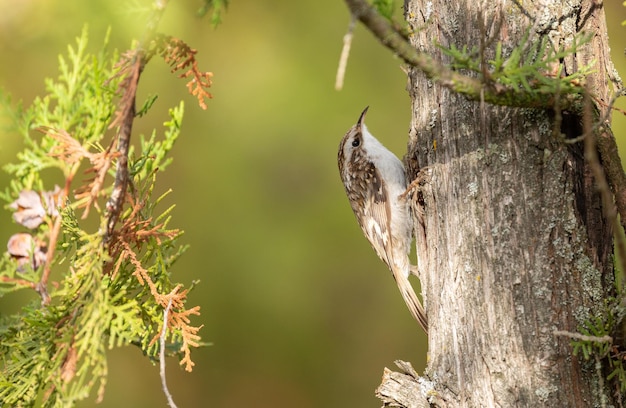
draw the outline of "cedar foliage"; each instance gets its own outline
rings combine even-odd
[[[135,94],[142,69],[152,56],[159,55],[183,78],[191,77],[188,88],[205,110],[211,73],[198,70],[194,50],[177,38],[154,35],[143,47],[137,46],[120,56],[107,50],[108,34],[100,53],[90,53],[87,48],[88,36],[86,29],[59,59],[59,78],[46,80],[46,96],[38,97],[28,109],[10,108],[10,98],[0,92],[7,112],[26,144],[16,162],[3,166],[13,179],[0,195],[13,211],[17,233],[9,241],[9,251],[0,258],[0,297],[15,291],[37,291],[39,298],[23,306],[17,314],[0,316],[0,401],[11,406],[68,406],[89,396],[96,386],[96,401],[102,400],[107,380],[107,350],[132,344],[140,348],[149,359],[158,359],[159,343],[165,307],[170,307],[167,319],[168,353],[179,356],[180,364],[188,371],[194,369],[190,351],[201,344],[198,333],[201,327],[190,320],[199,313],[199,306],[187,306],[187,295],[193,286],[185,288],[171,278],[170,268],[187,248],[178,242],[183,231],[170,227],[172,207],[162,208],[162,196],[153,195],[157,177],[171,162],[170,151],[179,136],[184,107],[182,101],[169,110],[169,119],[149,136],[141,136],[136,150],[129,142],[135,111]],[[153,99],[145,102],[139,113],[144,114],[153,103]]]

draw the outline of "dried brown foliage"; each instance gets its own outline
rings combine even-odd
[[[183,71],[179,75],[180,78],[192,78],[187,82],[186,86],[190,94],[197,97],[199,106],[203,109],[207,110],[205,99],[211,99],[212,95],[208,91],[212,84],[211,78],[214,75],[210,72],[200,71],[196,58],[197,51],[181,40],[174,37],[163,35],[158,35],[155,42],[156,47],[155,52],[162,57],[171,68],[172,73]]]
[[[152,218],[142,219],[141,214],[144,205],[141,201],[137,201],[131,197],[130,202],[132,207],[131,212],[125,219],[121,227],[114,233],[109,248],[112,258],[116,260],[108,272],[115,276],[123,265],[128,262],[134,267],[133,275],[142,286],[147,285],[151,294],[157,303],[165,309],[171,301],[171,308],[168,317],[167,327],[173,332],[180,331],[183,341],[181,348],[183,355],[180,364],[185,366],[186,371],[192,371],[194,364],[192,360],[190,347],[198,347],[200,338],[197,333],[203,326],[195,327],[190,325],[190,316],[200,314],[200,307],[196,306],[185,310],[185,304],[188,293],[188,288],[179,293],[180,285],[176,286],[173,290],[166,294],[162,294],[139,258],[138,252],[150,240],[154,239],[157,245],[161,245],[163,239],[172,239],[181,233],[178,229],[167,230],[162,223],[155,224]],[[160,338],[161,333],[157,332],[149,345],[151,345]]]
[[[116,275],[124,264],[128,262],[134,267],[133,275],[142,286],[147,285],[156,302],[165,309],[171,302],[167,325],[171,332],[179,331],[183,339],[181,350],[184,355],[181,363],[187,371],[191,371],[194,365],[190,356],[190,347],[197,347],[200,338],[197,334],[201,327],[190,326],[190,315],[199,315],[199,306],[186,310],[185,306],[188,290],[184,290],[179,293],[180,286],[176,286],[172,291],[166,294],[160,293],[155,283],[141,261],[138,253],[149,240],[155,240],[159,246],[162,238],[171,239],[181,233],[177,230],[166,230],[163,224],[155,224],[152,218],[143,219],[141,215],[144,204],[135,194],[127,191],[129,180],[127,164],[131,130],[135,114],[135,102],[138,83],[145,64],[156,54],[162,56],[170,66],[172,73],[182,71],[178,76],[182,78],[191,78],[187,84],[188,92],[197,97],[200,107],[207,109],[205,99],[213,97],[207,90],[211,85],[212,73],[199,71],[195,57],[196,51],[181,40],[166,35],[156,35],[147,53],[139,48],[125,52],[117,66],[116,76],[122,77],[118,90],[120,101],[110,128],[118,127],[117,146],[110,145],[109,152],[116,146],[118,159],[114,189],[107,204],[109,219],[107,235],[108,249],[113,261],[111,274]],[[130,205],[130,213],[121,220],[122,226],[115,228],[126,200]],[[158,332],[151,344],[160,337]]]

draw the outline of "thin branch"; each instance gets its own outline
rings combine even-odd
[[[597,189],[601,196],[604,215],[608,224],[613,226],[615,240],[615,249],[619,256],[617,257],[621,271],[626,271],[626,243],[623,236],[618,231],[620,227],[626,231],[626,176],[623,169],[616,142],[608,122],[610,118],[611,107],[618,97],[622,95],[624,91],[620,91],[613,97],[604,114],[596,123],[592,124],[594,117],[590,93],[585,91],[584,98],[583,125],[583,134],[575,140],[584,140],[584,154],[597,184]]]
[[[585,158],[588,162],[597,185],[597,189],[601,196],[604,214],[608,222],[613,228],[616,244],[616,250],[619,255],[620,268],[623,272],[626,267],[626,244],[622,235],[617,232],[620,227],[626,231],[626,174],[624,173],[616,142],[608,123],[608,114],[603,115],[600,120],[594,126],[592,123],[595,117],[589,92],[585,92],[584,97],[583,128],[584,150]],[[610,111],[610,107],[606,109]]]
[[[42,299],[42,306],[48,306],[51,299],[47,291],[47,282],[51,271],[55,253],[57,241],[61,230],[62,222],[62,217],[60,213],[57,213],[54,219],[54,222],[50,230],[48,248],[46,254],[46,259],[40,281],[36,284],[35,289],[38,292]],[[74,171],[66,179],[62,197],[68,197],[69,195],[70,188],[74,173],[78,169],[78,165],[74,165]]]
[[[167,386],[166,377],[166,367],[165,358],[166,338],[168,323],[168,318],[169,312],[172,306],[172,296],[170,296],[167,306],[164,310],[163,315],[163,325],[161,334],[160,339],[160,351],[159,355],[160,361],[160,375],[161,379],[162,387],[167,399],[168,404],[171,408],[175,408],[177,407]],[[173,295],[176,293],[172,293],[169,295]],[[175,289],[173,292],[177,291]]]
[[[615,138],[611,129],[608,125],[602,124],[595,133],[595,139],[598,151],[600,155],[605,173],[606,173],[607,179],[615,198],[615,204],[620,215],[621,226],[626,230],[626,174],[624,173]]]
[[[104,241],[106,243],[110,240],[122,209],[128,184],[128,156],[132,127],[136,111],[135,102],[137,89],[140,76],[146,62],[144,48],[155,36],[158,24],[163,16],[168,0],[155,0],[152,9],[152,13],[147,22],[146,29],[143,34],[143,38],[129,56],[129,65],[126,73],[123,66],[121,72],[127,76],[122,82],[121,86],[124,91],[120,101],[120,106],[110,127],[119,126],[118,136],[118,151],[119,155],[117,165],[114,187],[106,206],[108,214],[107,230]]]
[[[487,84],[477,78],[467,76],[452,70],[447,66],[435,60],[427,54],[419,51],[414,47],[399,33],[395,30],[390,22],[378,13],[376,9],[364,0],[345,0],[350,12],[357,18],[378,38],[380,42],[411,66],[420,69],[427,77],[442,86],[465,96],[470,100],[481,101],[481,93],[484,93],[484,102],[495,105],[515,107],[538,108],[551,108],[554,104],[554,95],[534,90],[529,92],[523,89],[515,89],[495,83]],[[579,95],[563,95],[561,101],[561,109],[569,109],[575,107],[580,100]]]
[[[572,332],[561,330],[556,330],[552,333],[556,336],[562,336],[567,337],[578,340],[585,341],[600,343],[613,343],[613,338],[607,335],[599,337],[595,336],[585,335],[580,333]]]
[[[338,92],[343,88],[344,78],[351,47],[353,35],[354,28],[356,23],[356,17],[352,14],[348,27],[347,31],[343,38],[343,46],[340,58],[336,76],[335,88]]]
[[[610,224],[615,221],[616,213],[610,188],[603,168],[600,162],[596,146],[596,138],[587,136],[584,140],[584,156],[590,166],[591,171],[597,184],[597,188],[601,196],[604,214]],[[583,125],[584,133],[591,134],[592,130],[593,117],[591,97],[587,91],[584,95]]]
[[[613,110],[626,115],[626,112],[614,106],[618,99],[626,95],[626,89],[622,89],[615,92],[608,104],[603,102],[600,98],[593,98],[596,105],[604,108],[604,112],[602,116],[594,122],[592,129],[592,132],[585,132],[581,135],[575,138],[568,139],[564,140],[564,143],[569,144],[575,144],[584,140],[587,134],[597,133],[600,128],[610,123],[611,117]],[[558,82],[557,86],[561,84]]]
[[[123,80],[124,93],[120,101],[120,107],[111,126],[119,126],[117,141],[118,146],[117,150],[118,154],[118,158],[115,177],[114,187],[106,206],[108,217],[106,236],[104,241],[108,242],[112,235],[122,209],[128,184],[128,156],[133,123],[135,115],[135,105],[136,93],[141,72],[143,68],[143,53],[136,50],[133,54],[130,64],[128,76]]]
[[[532,16],[531,13],[524,8],[519,0],[513,0],[513,2],[518,8],[522,14],[530,20],[533,21],[537,21],[537,19]]]

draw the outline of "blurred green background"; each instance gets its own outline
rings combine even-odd
[[[200,0],[171,0],[158,31],[179,37],[197,49],[201,69],[214,72],[213,98],[204,112],[186,92],[184,81],[174,77],[162,60],[151,61],[140,83],[140,100],[153,93],[160,95],[153,110],[136,124],[135,133],[146,133],[166,120],[167,109],[182,99],[187,103],[182,135],[173,151],[175,162],[159,177],[161,190],[174,189],[164,206],[176,203],[171,226],[186,230],[182,241],[192,247],[174,267],[174,280],[188,284],[196,278],[202,281],[190,298],[189,305],[200,304],[203,314],[192,323],[205,325],[200,335],[214,345],[194,351],[195,368],[192,374],[184,372],[173,358],[168,361],[168,382],[179,407],[380,407],[374,395],[384,366],[392,366],[395,359],[410,360],[419,371],[425,366],[426,339],[407,311],[391,277],[360,232],[345,197],[335,162],[339,140],[368,104],[368,126],[394,153],[404,155],[411,106],[399,62],[361,27],[357,27],[343,92],[334,91],[334,77],[349,16],[343,1],[233,0],[220,26],[214,31],[207,20],[195,18]],[[97,50],[108,27],[112,27],[112,45],[123,51],[144,29],[128,1],[0,0],[0,86],[27,105],[44,91],[44,77],[57,77],[57,57],[88,23],[91,49]],[[166,406],[157,370],[135,347],[110,351],[110,378],[102,407],[143,407]],[[625,73],[624,58],[626,9],[618,2],[607,2],[614,61],[620,72]],[[0,136],[0,165],[12,161],[22,145],[21,138],[3,132]],[[6,209],[0,209],[0,243],[18,230]],[[9,312],[24,301],[19,295],[0,300],[3,313]],[[0,187],[9,183],[5,173],[1,173]],[[79,406],[96,406],[92,397]]]

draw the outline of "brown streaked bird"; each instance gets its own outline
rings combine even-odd
[[[345,134],[339,146],[338,159],[339,170],[351,207],[364,234],[379,257],[389,268],[397,284],[403,298],[412,315],[424,330],[428,333],[428,324],[424,310],[408,279],[412,270],[409,257],[410,247],[412,240],[412,218],[408,202],[403,194],[407,187],[404,167],[401,161],[378,141],[368,130],[363,121],[368,108],[364,109],[355,125]]]

